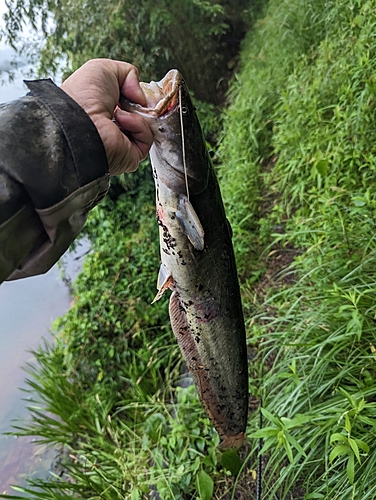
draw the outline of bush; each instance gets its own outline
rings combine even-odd
[[[217,1],[213,0],[171,0],[149,1],[129,0],[120,2],[116,0],[105,1],[93,0],[89,1],[11,0],[6,18],[7,36],[16,46],[23,21],[29,21],[34,26],[42,25],[48,38],[40,46],[41,60],[41,71],[49,75],[58,68],[63,57],[63,70],[66,74],[77,68],[89,59],[96,57],[102,57],[130,61],[139,68],[143,81],[160,80],[169,69],[176,67],[184,74],[189,86],[199,100],[215,103],[226,88],[229,77],[250,17],[247,13],[249,2],[245,0]],[[29,50],[29,42],[27,41],[22,49]]]

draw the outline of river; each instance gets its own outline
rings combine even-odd
[[[46,274],[13,282],[6,282],[0,285],[0,493],[11,494],[10,484],[25,485],[24,474],[34,477],[43,477],[49,468],[55,451],[33,445],[30,438],[18,438],[3,434],[12,430],[12,422],[15,418],[21,421],[28,418],[26,404],[22,399],[25,395],[20,388],[26,388],[24,368],[27,362],[34,361],[30,350],[37,349],[43,338],[51,339],[50,327],[53,320],[65,313],[70,305],[69,289],[60,277],[60,269],[56,266]],[[22,80],[22,75],[17,73],[15,80],[0,87],[0,102],[6,102],[23,95],[27,92]],[[0,45],[0,67],[6,68],[11,55],[11,50]],[[74,276],[80,264],[79,260],[68,256],[69,275]],[[86,253],[84,248],[80,254]]]

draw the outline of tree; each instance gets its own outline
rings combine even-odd
[[[27,42],[18,46],[17,42],[23,23],[28,23],[36,30],[41,28],[46,38],[36,52],[40,57],[40,74],[50,74],[62,67],[64,74],[68,74],[89,59],[95,57],[108,57],[133,62],[140,70],[140,76],[142,80],[159,79],[172,67],[176,67],[183,73],[188,84],[198,99],[217,104],[227,89],[227,82],[230,76],[234,58],[238,51],[240,42],[249,23],[248,0],[106,0],[8,0],[8,11],[4,17],[6,25],[3,36],[20,51],[28,50]]]

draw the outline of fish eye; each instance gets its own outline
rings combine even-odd
[[[182,114],[186,115],[187,113],[188,115],[188,108],[186,106],[182,106],[181,111],[182,109]]]

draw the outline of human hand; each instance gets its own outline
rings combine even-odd
[[[139,84],[137,68],[128,63],[106,59],[94,59],[87,62],[67,79],[61,86],[62,90],[75,100],[87,113],[97,128],[105,148],[109,166],[110,175],[118,175],[124,172],[131,172],[137,169],[139,162],[146,157],[153,140],[152,132],[142,117],[136,114],[132,114],[120,109],[116,109],[119,101],[120,92],[131,101],[146,106],[146,100]],[[115,118],[116,123],[111,119]]]

